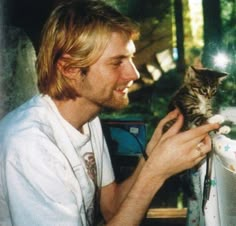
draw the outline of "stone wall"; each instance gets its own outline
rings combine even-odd
[[[18,28],[6,26],[1,28],[0,41],[0,118],[32,96],[38,93],[37,88],[37,79],[35,67],[36,55],[35,50],[31,41],[28,37],[25,32]]]

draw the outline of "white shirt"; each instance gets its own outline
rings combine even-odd
[[[0,226],[63,226],[86,225],[93,225],[94,199],[95,190],[96,186],[101,187],[109,184],[114,181],[114,175],[106,143],[102,133],[100,122],[98,118],[93,119],[84,126],[84,134],[82,134],[68,123],[60,114],[50,97],[40,95],[34,97],[30,100],[6,116],[0,123]]]

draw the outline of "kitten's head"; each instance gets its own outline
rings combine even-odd
[[[215,71],[210,69],[204,68],[197,69],[192,66],[190,66],[185,76],[184,82],[187,86],[191,88],[193,92],[204,96],[210,99],[212,97],[216,94],[217,89],[222,80],[226,78],[228,74],[224,72]]]

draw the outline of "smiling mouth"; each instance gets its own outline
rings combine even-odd
[[[120,88],[116,89],[116,93],[117,92],[121,94],[123,94],[123,95],[128,93],[128,87],[120,89],[118,89]]]
[[[121,88],[117,88],[116,91],[117,92],[124,95],[127,94],[128,94],[129,88],[132,86],[133,82],[134,81],[130,81],[127,85],[127,86]]]

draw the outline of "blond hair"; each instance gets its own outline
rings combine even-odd
[[[86,72],[91,65],[101,56],[110,38],[112,32],[117,32],[123,35],[128,39],[136,39],[139,34],[137,25],[129,19],[113,8],[101,1],[72,0],[60,4],[53,10],[43,29],[41,44],[39,50],[37,62],[38,82],[39,91],[52,97],[59,100],[64,99],[75,99],[78,95],[74,89],[70,85],[68,81],[57,68],[57,63],[59,59],[63,59],[66,64],[66,67],[79,67],[82,71]],[[62,58],[65,54],[71,56],[68,58]]]

